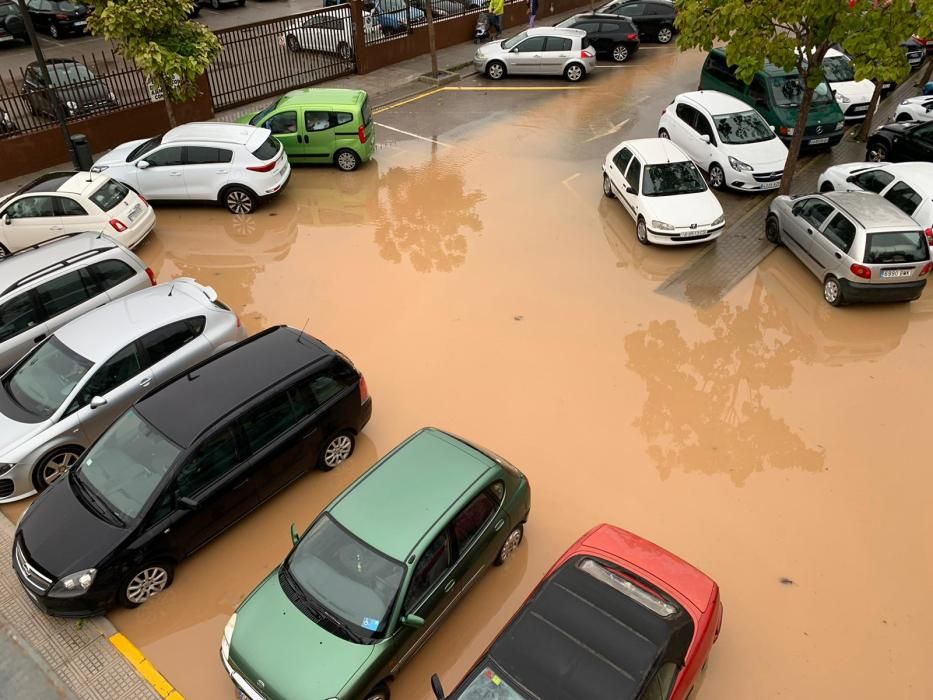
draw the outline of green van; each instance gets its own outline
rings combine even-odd
[[[352,171],[372,157],[375,149],[375,129],[367,93],[361,90],[318,88],[309,88],[291,91],[278,98],[262,111],[249,113],[239,118],[238,122],[269,129],[282,144],[290,162],[294,164],[317,163],[333,163],[342,171]]]
[[[727,64],[724,48],[714,48],[709,53],[702,68],[700,84],[700,90],[713,90],[734,96],[756,109],[774,129],[784,143],[789,144],[794,134],[802,92],[799,75],[796,71],[788,71],[769,63],[755,75],[750,85],[746,85],[735,73],[735,67]],[[839,143],[843,135],[844,117],[828,85],[825,81],[815,89],[802,145],[806,147],[831,147]]]

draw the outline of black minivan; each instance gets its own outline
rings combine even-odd
[[[356,437],[371,417],[371,401],[364,378],[344,356],[300,331],[281,326],[266,330],[197,365],[148,393],[117,419],[87,451],[80,463],[38,497],[18,524],[13,547],[13,567],[29,596],[47,613],[66,616],[88,616],[102,612],[115,603],[134,608],[165,589],[172,582],[173,567],[313,467],[329,471],[352,454]]]

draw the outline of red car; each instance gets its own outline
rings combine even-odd
[[[435,696],[440,700],[685,700],[690,694],[720,632],[723,610],[717,584],[702,572],[667,551],[620,528],[604,524],[589,531],[561,557],[453,693],[446,695],[436,674],[431,679]]]

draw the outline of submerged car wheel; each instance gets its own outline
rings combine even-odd
[[[335,156],[335,163],[340,170],[347,172],[355,170],[360,164],[360,158],[354,151],[347,149],[341,149]]]
[[[70,468],[76,464],[83,453],[83,449],[78,446],[68,446],[53,451],[40,460],[33,472],[33,482],[37,491],[41,492],[58,479]]]
[[[341,42],[337,48],[337,53],[340,58],[345,61],[350,61],[353,57],[353,53],[351,47],[345,42]]]
[[[709,174],[709,183],[714,189],[721,190],[725,188],[725,181],[726,179],[725,174],[721,166],[717,162],[710,165],[708,176]]]
[[[235,186],[226,190],[223,199],[223,203],[230,212],[234,214],[250,214],[254,210],[256,201],[255,197],[250,191],[243,187]]]
[[[669,27],[662,27],[658,32],[657,37],[657,41],[662,44],[667,44],[672,40],[673,36],[673,30]]]
[[[776,215],[771,214],[766,218],[765,234],[768,241],[776,245],[781,244],[780,228],[779,221]]]
[[[822,184],[819,191],[822,193],[834,191],[834,187],[832,183],[827,181]]]
[[[135,608],[161,593],[173,582],[173,568],[171,564],[163,562],[146,564],[133,570],[123,583],[118,593],[118,598],[121,605],[128,608]]]
[[[912,116],[910,114],[906,113],[901,113],[896,116],[896,121],[900,122],[903,121],[910,121],[912,120]]]
[[[585,75],[585,71],[582,65],[578,63],[572,63],[565,68],[564,73],[564,77],[571,82],[579,82]]]
[[[658,133],[658,138],[670,140],[670,138],[669,134],[666,129],[661,128]]]
[[[866,160],[873,162],[883,162],[888,159],[889,151],[887,144],[882,141],[875,141],[869,143],[866,154]]]
[[[505,77],[506,73],[505,65],[499,61],[491,61],[486,68],[486,75],[493,80],[500,80]]]
[[[390,692],[388,686],[384,683],[380,683],[369,692],[366,696],[366,700],[390,700]]]
[[[520,524],[511,531],[500,549],[495,561],[495,565],[502,565],[509,559],[522,542],[523,538],[523,525]]]
[[[295,35],[290,34],[286,36],[286,45],[288,49],[292,52],[297,52],[301,50],[300,43]]]
[[[318,467],[322,471],[328,471],[332,470],[351,456],[355,447],[355,441],[352,434],[345,431],[334,436],[326,445],[321,454]]]
[[[603,174],[603,190],[604,196],[610,198],[614,198],[614,191],[613,193],[611,182],[607,174]]]
[[[636,226],[636,232],[637,238],[640,243],[644,245],[649,245],[650,241],[648,240],[648,236],[646,224],[643,218],[639,217]]]
[[[614,61],[621,63],[627,61],[630,55],[628,48],[623,44],[619,44],[614,47],[612,53],[612,57]]]
[[[836,307],[844,305],[844,299],[841,286],[837,278],[829,274],[825,280],[823,290],[824,299],[831,305]]]

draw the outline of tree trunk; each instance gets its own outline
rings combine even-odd
[[[933,76],[933,56],[927,56],[926,63],[923,74],[918,82],[918,84],[921,88],[926,85],[926,83],[930,81]]]
[[[778,194],[785,195],[789,194],[803,138],[812,101],[814,88],[805,87],[803,98],[800,105],[798,117],[791,142],[788,148],[788,153]],[[805,79],[801,76],[800,80],[805,85]]]
[[[429,45],[429,49],[431,60],[431,76],[436,79],[438,76],[438,69],[435,30],[432,5],[432,0],[426,0],[424,4],[427,23],[427,29]]]
[[[880,98],[882,86],[882,81],[878,80],[874,80],[874,91],[864,120],[857,135],[857,140],[865,142],[867,140],[871,130],[873,120]]]
[[[169,92],[167,83],[164,79],[160,79],[159,82],[162,90],[163,98],[169,123],[169,128],[174,128],[177,126],[177,122],[173,104],[169,96]]]

